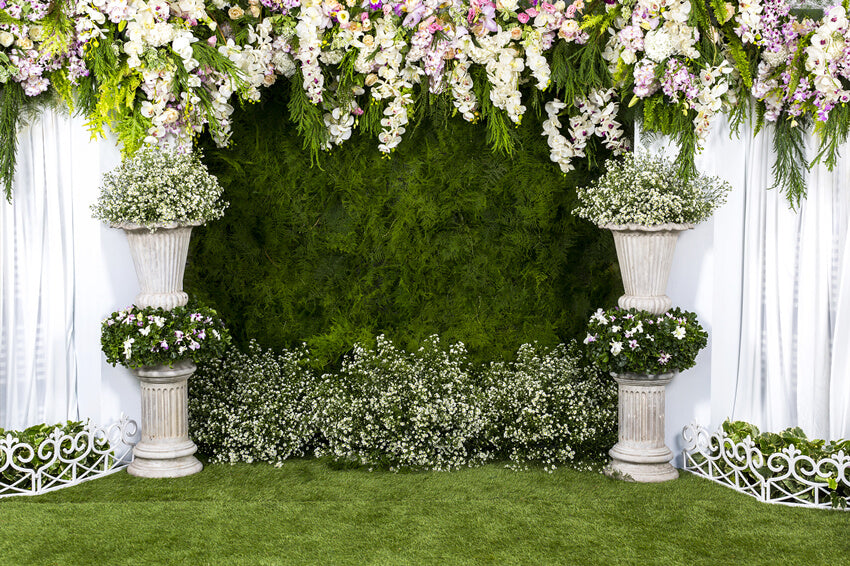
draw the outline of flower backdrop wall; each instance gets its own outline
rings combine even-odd
[[[14,165],[14,130],[24,106],[50,92],[84,113],[95,133],[110,125],[129,154],[145,143],[188,148],[205,127],[220,145],[229,142],[233,104],[259,100],[261,88],[282,79],[291,81],[293,95],[289,110],[313,155],[347,140],[356,126],[376,136],[381,152],[391,153],[425,104],[449,104],[463,120],[485,122],[494,149],[513,151],[512,127],[530,110],[547,114],[542,133],[551,147],[551,157],[565,172],[600,143],[617,153],[630,149],[619,119],[621,104],[639,105],[645,128],[674,136],[682,147],[679,164],[683,172],[692,170],[694,157],[718,112],[731,112],[734,124],[745,115],[754,97],[757,124],[775,123],[776,176],[794,202],[805,193],[800,169],[805,165],[802,129],[811,122],[824,140],[817,156],[831,166],[850,128],[850,43],[846,42],[848,0],[831,7],[816,19],[793,14],[785,0],[757,0],[692,2],[688,0],[582,0],[549,2],[538,0],[255,0],[82,0],[47,3],[37,0],[0,0],[0,172],[9,192]]]

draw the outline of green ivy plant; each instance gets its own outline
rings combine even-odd
[[[120,364],[129,368],[163,365],[172,366],[175,361],[190,360],[196,363],[219,357],[223,354],[231,339],[229,332],[214,310],[206,307],[186,305],[169,310],[152,307],[141,309],[135,306],[113,313],[102,322],[101,345],[108,362],[113,365]]]
[[[590,319],[584,341],[589,359],[601,370],[614,373],[660,374],[684,370],[694,366],[697,354],[706,346],[708,335],[699,323],[694,313],[675,308],[660,315],[634,309],[623,310],[618,308],[604,310],[600,308]]]

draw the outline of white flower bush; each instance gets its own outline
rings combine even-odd
[[[309,365],[309,353],[304,347],[274,355],[252,343],[246,353],[235,352],[200,368],[190,384],[190,424],[194,441],[217,462],[264,461],[279,465],[287,457],[313,454],[341,464],[392,469],[450,470],[492,461],[507,461],[509,466],[518,469],[538,464],[551,471],[560,466],[599,467],[616,436],[616,386],[580,361],[580,352],[562,345],[546,352],[528,344],[520,348],[516,361],[473,368],[461,343],[444,348],[434,335],[417,352],[405,353],[381,335],[374,349],[357,345],[338,371],[318,377]]]
[[[105,174],[98,202],[91,207],[95,218],[114,225],[133,223],[153,228],[157,225],[176,222],[201,224],[221,217],[227,204],[220,198],[223,190],[215,176],[209,173],[196,154],[181,154],[154,147],[145,147],[111,171]]]
[[[280,355],[275,355],[252,341],[245,353],[232,348],[225,356],[200,367],[189,383],[190,390],[189,409],[191,434],[201,450],[210,456],[213,462],[265,462],[280,466],[286,458],[305,455],[312,445],[316,431],[313,421],[313,393],[316,384],[314,374],[301,366],[308,357],[304,349],[287,350]]]
[[[590,186],[577,189],[577,195],[581,204],[573,213],[600,226],[634,224],[650,226],[668,223],[699,223],[709,218],[714,211],[725,202],[727,192],[732,189],[730,184],[716,177],[700,176],[688,179],[681,177],[675,164],[661,157],[626,154],[622,160],[609,159],[606,163],[606,173],[592,182]]]
[[[580,353],[570,350],[563,344],[543,354],[534,345],[521,345],[514,363],[492,363],[484,375],[486,404],[490,426],[489,442],[498,458],[509,460],[512,466],[522,468],[531,463],[540,463],[550,472],[560,466],[586,467],[605,460],[608,448],[616,442],[617,390],[615,383],[589,367],[582,367]]]
[[[318,417],[327,445],[316,450],[317,456],[330,455],[336,460],[352,462],[361,465],[387,465],[391,468],[450,470],[487,461],[493,456],[479,441],[486,429],[483,400],[471,377],[463,344],[455,344],[446,351],[441,348],[438,337],[432,337],[417,352],[409,354],[398,349],[383,336],[379,336],[374,351],[356,345],[352,354],[345,359],[339,373],[322,376],[324,384],[320,396]]]

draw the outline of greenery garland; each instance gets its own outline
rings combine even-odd
[[[362,2],[327,0],[185,0],[177,4],[159,0],[118,0],[45,3],[41,0],[25,0],[0,7],[0,179],[10,197],[15,151],[15,129],[23,107],[40,102],[48,91],[87,116],[93,133],[113,128],[128,155],[145,144],[191,146],[195,135],[206,127],[221,146],[229,141],[234,100],[252,103],[260,98],[259,89],[285,78],[292,85],[289,112],[314,162],[321,151],[350,139],[353,127],[377,137],[380,152],[390,155],[411,126],[436,109],[448,109],[470,122],[483,122],[491,147],[510,155],[517,149],[516,127],[528,110],[548,115],[542,126],[553,159],[566,173],[576,158],[593,158],[594,138],[616,154],[628,150],[628,139],[616,117],[621,100],[636,109],[646,130],[670,135],[680,144],[679,167],[682,175],[694,174],[694,154],[702,146],[714,116],[727,111],[737,125],[750,115],[759,129],[770,122],[775,128],[775,179],[795,205],[805,195],[803,169],[821,160],[831,169],[850,130],[850,48],[846,41],[848,0],[831,8],[819,19],[793,14],[786,0],[712,1],[582,0],[550,2],[537,0],[371,0]],[[809,123],[822,140],[816,156],[807,164],[802,139]]]

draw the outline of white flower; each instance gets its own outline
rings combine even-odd
[[[139,333],[144,336],[150,335],[149,334],[151,330],[151,326],[149,325],[139,329]]]
[[[608,324],[608,320],[602,308],[598,308],[596,312],[592,315],[591,320],[596,320],[599,324],[604,326]]]
[[[619,354],[622,350],[623,349],[622,342],[618,341],[611,341],[610,345],[610,349],[611,353],[615,356]]]
[[[125,359],[129,359],[132,355],[132,345],[135,341],[134,338],[127,338],[123,344]]]
[[[681,326],[677,326],[673,333],[674,337],[680,340],[684,338],[686,336],[686,332],[685,328]]]
[[[7,31],[0,31],[0,44],[4,47],[10,47],[14,43],[15,39],[14,35]]]
[[[657,29],[647,33],[644,39],[644,49],[647,57],[658,63],[662,63],[674,53],[675,47],[671,36],[665,31],[661,29]]]

